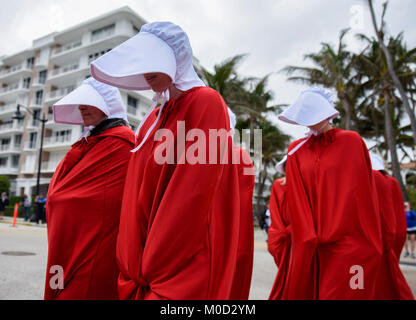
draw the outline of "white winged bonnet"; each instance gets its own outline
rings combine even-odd
[[[170,22],[154,22],[143,25],[139,33],[91,63],[91,73],[93,77],[102,82],[121,88],[132,90],[146,90],[151,89],[143,75],[147,73],[163,73],[169,76],[172,80],[173,85],[183,92],[197,86],[204,86],[203,82],[196,73],[193,67],[193,54],[188,37],[184,31],[178,26]],[[136,133],[137,136],[143,124],[156,106],[159,99],[163,96],[161,107],[157,118],[146,134],[142,142],[134,151],[139,150],[158,121],[163,109],[164,104],[169,98],[169,89],[164,92],[156,94],[153,100],[153,104],[138,127]]]
[[[109,119],[114,118],[120,118],[127,121],[126,111],[119,91],[117,88],[99,82],[91,77],[87,79],[76,89],[54,104],[53,109],[54,121],[57,123],[62,123],[80,125],[84,123],[79,108],[80,105],[92,106],[101,110]]]

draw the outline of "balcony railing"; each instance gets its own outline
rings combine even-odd
[[[49,78],[53,77],[67,73],[74,71],[79,69],[79,64],[77,63],[75,64],[66,66],[52,70],[51,75]]]
[[[50,146],[59,144],[60,145],[66,145],[71,144],[71,135],[66,135],[64,136],[56,136],[48,137],[44,139],[44,146]]]
[[[54,49],[52,53],[52,56],[55,56],[63,53],[74,49],[82,46],[82,41],[75,41],[77,42],[70,43],[58,48]]]
[[[0,152],[20,152],[20,146],[17,146],[13,144],[3,144],[1,145],[0,146]]]
[[[0,125],[0,132],[2,133],[6,131],[10,131],[14,130],[23,131],[23,124],[21,123],[9,122]]]
[[[72,87],[61,88],[56,90],[50,91],[47,95],[47,100],[59,99],[60,98],[68,94],[74,90],[75,88],[75,86],[70,86]]]
[[[13,91],[21,89],[29,89],[30,85],[27,83],[21,83],[17,82],[17,83],[12,84],[5,87],[0,88],[0,94],[2,94]]]
[[[24,149],[30,150],[34,150],[38,148],[38,144],[37,141],[27,141],[24,146]]]

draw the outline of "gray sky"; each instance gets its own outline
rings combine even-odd
[[[171,21],[179,25],[188,33],[195,55],[204,67],[212,69],[213,65],[237,54],[245,53],[250,54],[241,65],[239,70],[243,75],[261,77],[272,72],[268,86],[274,93],[274,103],[292,103],[305,86],[287,82],[284,74],[276,73],[287,65],[307,65],[303,60],[304,54],[319,51],[321,42],[328,42],[336,45],[340,30],[351,26],[352,31],[346,39],[350,49],[356,51],[362,46],[353,36],[356,32],[374,35],[366,3],[362,0],[250,0],[165,0],[14,0],[0,0],[0,28],[1,32],[0,55],[9,55],[30,47],[33,40],[55,31],[59,31],[123,6],[127,5],[148,21]],[[405,31],[405,40],[409,48],[416,47],[416,0],[390,0],[386,20],[389,32],[394,35],[401,31]],[[281,129],[298,139],[308,130],[276,121]],[[383,1],[376,0],[375,5],[379,13]]]

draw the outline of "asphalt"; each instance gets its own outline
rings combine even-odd
[[[0,271],[0,300],[38,300],[43,299],[43,294],[46,271],[47,255],[47,231],[45,225],[38,225],[31,223],[25,223],[19,218],[16,227],[11,227],[11,218],[5,217],[4,220],[0,220]],[[257,229],[255,231],[255,241],[254,262],[252,282],[249,299],[259,300],[263,300],[267,299],[271,290],[277,271],[276,266],[272,257],[267,250],[266,235],[264,231]],[[402,257],[400,266],[406,279],[416,297],[416,259],[406,258]],[[28,255],[14,255],[20,253],[25,253]]]

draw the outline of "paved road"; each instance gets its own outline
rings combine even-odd
[[[45,226],[28,226],[19,224],[16,228],[11,228],[9,219],[0,223],[0,271],[0,300],[15,299],[22,300],[42,299],[46,269],[47,253],[47,235]],[[254,266],[250,299],[262,300],[267,299],[273,284],[277,269],[271,256],[267,251],[266,236],[264,232],[260,230],[255,230],[255,243]],[[412,266],[402,265],[402,269],[406,278],[416,296],[416,267]],[[13,256],[1,254],[8,251],[22,251],[34,254],[26,256]],[[406,262],[412,263],[416,263],[416,260],[405,259]]]

